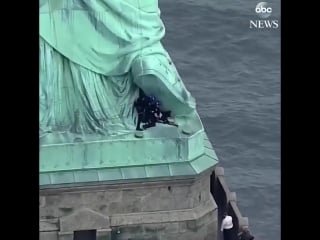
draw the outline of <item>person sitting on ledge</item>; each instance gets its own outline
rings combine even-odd
[[[148,104],[148,100],[146,96],[144,95],[142,91],[140,91],[140,95],[136,101],[134,103],[134,107],[136,108],[138,115],[138,117],[136,129],[137,131],[141,131],[143,130],[140,126],[142,122],[146,122],[146,109]]]
[[[157,122],[160,123],[171,125],[178,127],[178,124],[175,123],[169,120],[169,117],[171,117],[171,111],[161,111],[158,107],[155,113],[157,118]]]
[[[136,107],[138,114],[138,118],[136,130],[141,131],[151,127],[155,127],[157,122],[171,125],[178,126],[178,125],[173,122],[169,121],[168,117],[169,118],[171,114],[171,111],[161,111],[160,106],[160,102],[153,96],[146,96],[141,90],[139,98],[135,101],[134,106]],[[141,123],[146,123],[141,127],[143,128],[140,127]]]

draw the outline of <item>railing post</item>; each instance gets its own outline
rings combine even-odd
[[[215,175],[216,177],[220,176],[224,176],[224,168],[220,167],[216,167],[215,170]]]
[[[228,202],[231,202],[232,201],[236,203],[237,201],[237,199],[236,192],[230,192],[228,195]]]
[[[239,230],[242,231],[244,229],[249,228],[249,222],[248,217],[243,217],[239,219]]]

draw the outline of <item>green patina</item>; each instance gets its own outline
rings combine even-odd
[[[94,1],[56,0],[40,0],[40,134],[40,183],[42,187],[60,184],[77,184],[122,181],[133,179],[174,178],[196,175],[214,166],[218,160],[196,111],[195,101],[184,85],[169,55],[160,43],[165,31],[156,0],[119,0],[115,1],[99,0]],[[161,102],[164,110],[171,110],[175,121],[180,127],[159,124],[153,128],[145,130],[141,138],[135,137],[135,128],[137,117],[133,104],[138,95],[138,88],[142,88],[145,93],[155,95]]]

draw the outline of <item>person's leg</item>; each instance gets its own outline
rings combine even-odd
[[[146,114],[146,119],[145,119],[147,123],[144,125],[143,126],[144,129],[151,128],[149,127],[154,127],[156,126],[156,122],[157,120],[154,115],[155,114],[149,111],[147,111]]]
[[[143,124],[143,129],[146,129],[151,127],[155,127],[156,125],[154,121],[150,120],[144,125]]]
[[[150,125],[151,127],[155,127],[156,126],[157,118],[156,119],[155,115],[151,115],[150,120]]]
[[[233,232],[233,229],[225,229],[224,232],[225,233],[224,236],[224,240],[234,240],[237,238],[233,238],[233,234],[232,236]]]
[[[138,119],[136,129],[137,131],[141,131],[144,130],[140,127],[142,119],[142,113],[138,113]]]

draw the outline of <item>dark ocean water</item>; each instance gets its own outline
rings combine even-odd
[[[257,240],[280,240],[280,29],[253,30],[249,28],[249,20],[260,19],[253,10],[259,1],[245,0],[159,0],[162,18],[166,27],[166,34],[163,44],[171,56],[184,82],[197,101],[197,107],[209,137],[213,143],[220,161],[219,165],[224,167],[227,181],[231,190],[237,192],[238,204],[243,216],[249,217],[250,227]],[[272,4],[273,12],[269,19],[280,19],[280,1],[273,0],[268,2]]]

